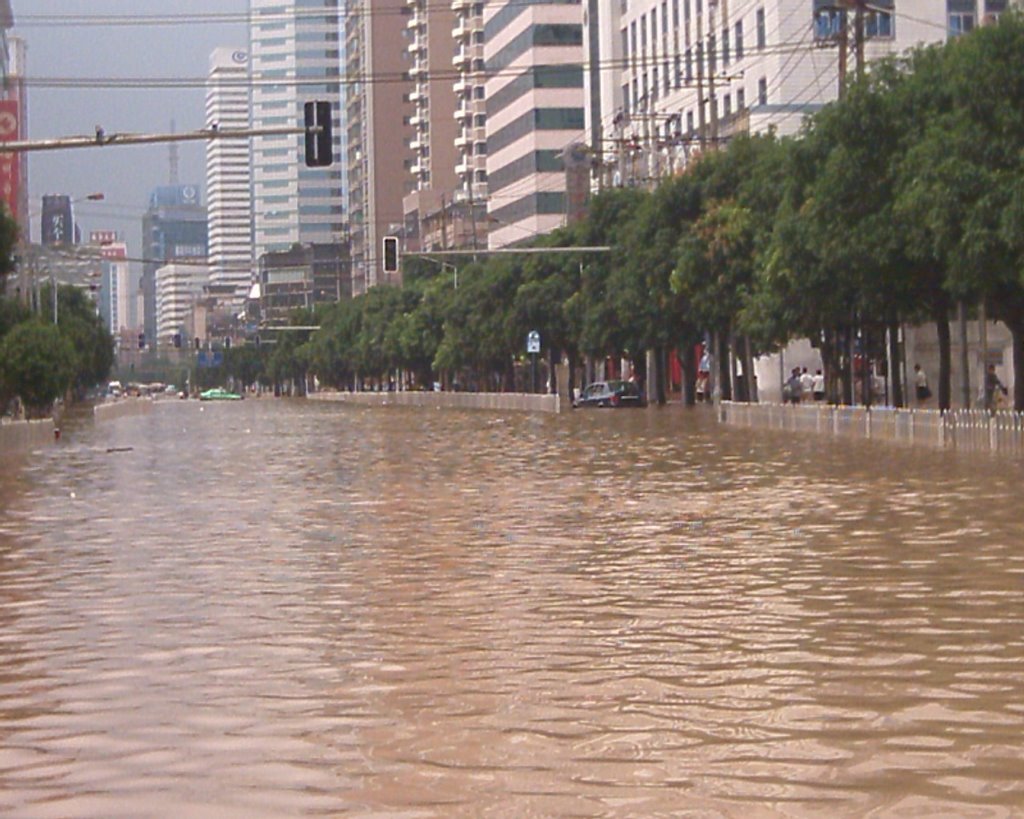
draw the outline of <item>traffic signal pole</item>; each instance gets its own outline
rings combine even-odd
[[[213,128],[190,132],[145,134],[133,133],[117,133],[107,134],[102,128],[98,128],[94,136],[73,136],[40,140],[13,141],[0,143],[0,152],[23,152],[140,144],[223,139],[241,139],[256,136],[302,134],[307,132],[306,127],[283,126],[272,128],[242,129]],[[321,126],[314,126],[319,130]]]
[[[305,101],[304,106],[304,125],[261,128],[220,128],[216,126],[192,132],[144,134],[134,133],[108,133],[98,125],[93,135],[72,136],[50,139],[0,142],[0,153],[10,152],[14,153],[123,145],[194,141],[208,141],[224,139],[245,139],[255,136],[305,134],[306,164],[313,167],[323,167],[331,165],[333,161],[331,106],[328,101]]]

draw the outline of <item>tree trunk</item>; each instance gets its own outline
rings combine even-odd
[[[1012,343],[1013,389],[1014,409],[1018,412],[1024,412],[1024,315],[1017,319],[1006,323],[1011,333]]]
[[[655,371],[653,377],[655,384],[655,392],[657,403],[664,406],[667,402],[666,389],[666,378],[667,374],[665,348],[659,345],[654,348],[653,362],[655,367]]]
[[[854,329],[852,324],[845,328],[844,333],[844,359],[842,363],[842,380],[843,384],[842,397],[842,403],[846,405],[853,405],[854,401],[854,338],[853,340]]]
[[[684,347],[681,354],[678,354],[682,375],[682,397],[684,405],[691,407],[696,405],[696,388],[697,366],[692,348],[688,350]]]
[[[731,355],[726,339],[722,338],[720,334],[715,334],[714,348],[714,357],[717,364],[717,373],[719,381],[722,400],[733,401],[731,370],[732,366]]]
[[[951,365],[952,353],[951,334],[949,320],[949,305],[945,297],[940,297],[935,305],[932,319],[936,322],[939,352],[938,406],[941,411],[949,410],[951,406]]]
[[[838,367],[836,337],[834,332],[829,329],[822,330],[821,352],[825,383],[827,401],[832,404],[838,403]]]
[[[745,336],[743,352],[744,369],[747,391],[747,398],[748,402],[758,403],[758,389],[755,374],[750,340],[750,336]]]
[[[900,360],[899,329],[899,323],[894,320],[889,323],[888,329],[889,341],[889,370],[892,387],[892,402],[895,407],[905,407],[904,391],[899,364]]]

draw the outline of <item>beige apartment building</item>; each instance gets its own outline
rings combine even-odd
[[[489,247],[494,248],[523,243],[565,224],[568,210],[565,160],[579,152],[576,146],[586,142],[583,83],[583,8],[580,2],[540,2],[485,3],[484,16],[484,57],[487,73],[485,86],[486,104]]]
[[[449,4],[429,3],[425,0],[407,0],[409,15],[406,26],[410,59],[409,73],[412,85],[409,94],[413,107],[411,122],[413,134],[410,146],[414,159],[411,171],[416,187],[403,201],[405,222],[402,243],[405,252],[453,247],[460,244],[457,227],[459,222],[454,204],[457,184],[456,165],[459,155],[457,143],[461,136],[460,110],[464,104],[461,92],[457,95],[463,70],[453,63],[453,43],[457,55],[460,47],[453,37],[456,15]]]
[[[349,191],[349,232],[352,260],[352,293],[357,295],[378,284],[400,284],[398,276],[388,276],[383,273],[382,242],[384,236],[400,234],[404,225],[403,198],[416,189],[415,159],[411,146],[414,134],[412,123],[414,111],[410,96],[409,72],[412,64],[410,52],[402,44],[408,44],[406,25],[410,18],[404,0],[354,0],[349,4],[345,18],[345,74],[349,79],[345,95],[347,151],[346,162]]]

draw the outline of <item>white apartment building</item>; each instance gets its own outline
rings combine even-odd
[[[254,128],[297,126],[302,124],[304,103],[313,99],[331,102],[334,141],[336,145],[334,165],[321,168],[305,167],[303,134],[259,136],[252,139],[252,196],[255,258],[267,252],[284,250],[297,243],[328,243],[340,241],[346,231],[344,170],[342,164],[341,65],[341,13],[338,0],[319,0],[315,5],[305,0],[250,0],[250,61],[252,82],[251,123]]]
[[[585,142],[583,74],[583,7],[578,1],[514,0],[504,3],[487,3],[484,8],[484,45],[486,114],[489,247],[494,248],[521,243],[565,224],[567,208],[566,177],[563,160],[569,146]]]
[[[250,139],[225,138],[206,142],[206,170],[208,253],[211,285],[234,285],[239,303],[248,292],[253,277]],[[206,87],[206,128],[221,130],[249,128],[249,54],[244,48],[221,47],[212,51]]]
[[[588,127],[598,133],[605,184],[652,184],[661,176],[680,170],[692,156],[741,132],[761,133],[773,129],[780,135],[797,133],[804,119],[838,96],[840,67],[839,49],[841,12],[837,0],[630,0],[588,16],[588,41],[599,44],[588,53],[588,70],[600,87],[587,89],[599,104],[588,106]],[[876,0],[864,7],[865,62],[962,32],[1005,7],[1007,0]],[[852,81],[856,70],[853,29],[854,11],[849,11],[847,75]]]
[[[488,191],[486,162],[487,156],[486,125],[486,93],[484,67],[484,3],[477,0],[453,0],[452,5],[456,15],[452,34],[455,44],[452,62],[456,72],[454,88],[457,100],[454,115],[458,126],[454,144],[459,154],[455,170],[458,180],[457,199],[469,203],[486,200]]]
[[[135,326],[132,313],[133,301],[131,297],[130,264],[123,258],[111,258],[103,263],[102,281],[100,289],[104,296],[104,304],[100,306],[100,313],[107,322],[109,330],[117,340],[121,331],[127,331]],[[120,256],[126,256],[127,250],[125,243],[118,243],[117,250]]]
[[[199,264],[179,264],[171,263],[158,268],[155,273],[156,285],[156,344],[165,345],[169,343],[172,336],[184,326],[186,317],[190,315],[195,300],[201,297],[208,282],[210,271],[207,266]]]

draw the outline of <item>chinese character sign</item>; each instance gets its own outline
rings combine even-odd
[[[0,200],[5,206],[8,212],[13,218],[17,218],[17,206],[19,187],[19,167],[17,155],[10,152],[0,152]],[[18,100],[0,100],[0,142],[17,140],[19,135]]]

